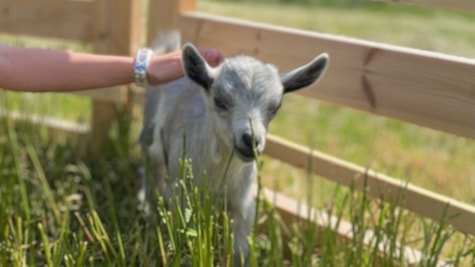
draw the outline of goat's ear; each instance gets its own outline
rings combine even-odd
[[[182,52],[182,60],[184,71],[187,77],[208,91],[214,79],[213,70],[208,64],[195,47],[192,44],[188,43],[183,46]]]
[[[284,93],[288,93],[308,86],[312,84],[318,80],[324,73],[329,63],[329,55],[326,53],[322,53],[309,63],[305,65],[293,70],[286,73],[281,74],[280,78],[284,88]]]

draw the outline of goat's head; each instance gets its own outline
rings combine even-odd
[[[254,160],[256,153],[260,154],[263,150],[265,145],[265,138],[269,122],[276,114],[281,105],[283,94],[303,88],[317,81],[323,74],[328,64],[329,59],[326,53],[320,55],[308,64],[286,73],[280,74],[274,66],[263,63],[251,57],[239,56],[227,59],[219,67],[213,68],[207,64],[192,44],[186,44],[183,49],[183,64],[185,73],[190,79],[203,88],[207,97],[210,115],[218,136],[222,144],[235,151],[239,158],[246,162]]]

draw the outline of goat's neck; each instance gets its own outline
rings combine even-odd
[[[233,147],[226,145],[224,141],[220,139],[217,130],[211,121],[206,121],[204,132],[207,140],[202,144],[210,156],[207,161],[206,167],[204,166],[209,179],[208,181],[210,186],[214,192],[221,192],[222,188],[226,187],[230,190],[235,190],[240,187],[244,180],[242,179],[250,179],[252,175],[250,175],[255,168],[255,162],[243,162],[238,156],[234,155]]]
[[[218,130],[211,120],[208,120],[206,127],[206,134],[208,142],[207,147],[210,149],[211,161],[210,163],[216,167],[213,169],[222,169],[223,172],[227,168],[229,168],[228,172],[236,173],[237,170],[234,168],[241,168],[244,163],[241,161],[234,155],[233,147],[231,147],[222,140],[218,134],[217,135]]]

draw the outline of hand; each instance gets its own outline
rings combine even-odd
[[[175,80],[184,76],[181,59],[182,51],[178,50],[167,54],[152,57],[149,64],[147,76],[149,84],[156,85],[169,82]],[[205,60],[212,66],[216,66],[220,64],[224,59],[223,55],[218,51],[214,49],[199,48],[198,50]]]

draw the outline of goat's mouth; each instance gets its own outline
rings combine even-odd
[[[253,150],[239,148],[238,146],[235,146],[235,154],[237,154],[240,159],[246,162],[250,162],[256,159],[256,155]],[[257,155],[259,155],[259,153],[260,152],[256,151]]]

